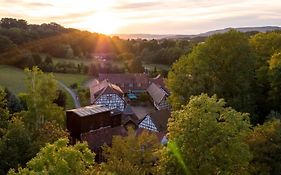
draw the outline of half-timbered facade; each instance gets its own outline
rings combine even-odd
[[[156,83],[151,83],[147,90],[147,91],[151,98],[156,109],[157,108],[159,110],[165,109],[169,109],[170,107],[170,106],[167,100],[168,94],[161,86],[154,84]]]
[[[158,132],[158,131],[150,116],[148,114],[141,122],[139,125],[139,128],[144,128],[148,130]]]
[[[158,132],[163,132],[167,130],[167,127],[168,119],[170,116],[170,111],[168,110],[159,110],[152,113],[146,115],[144,119],[139,123],[139,128],[143,128],[149,130],[149,131]]]
[[[90,88],[91,98],[91,103],[93,104],[102,105],[110,109],[114,109],[116,108],[121,111],[123,111],[125,107],[126,104],[123,95],[124,97],[124,94],[122,90],[116,85],[112,84],[106,80],[103,81],[96,84]]]
[[[111,93],[109,94],[104,94],[99,97],[95,102],[95,104],[97,104],[105,106],[109,108],[110,109],[114,109],[116,108],[120,110],[121,111],[123,111],[125,107],[125,103],[123,99],[118,95],[116,94]]]

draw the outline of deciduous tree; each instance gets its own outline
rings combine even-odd
[[[9,114],[9,112],[7,108],[7,101],[5,97],[6,95],[4,91],[0,85],[0,138],[1,138],[8,126]]]
[[[147,174],[157,174],[159,166],[157,161],[159,157],[158,150],[160,146],[156,136],[152,133],[143,132],[140,136],[136,136],[133,129],[129,128],[128,136],[126,137],[117,136],[113,138],[112,147],[106,146],[103,147],[104,154],[107,161],[103,165],[105,170],[121,175],[124,174],[144,175]]]
[[[281,90],[281,52],[274,54],[271,58],[269,62],[269,69],[268,73],[269,75],[269,79],[270,87],[268,95],[268,103],[270,104],[270,108],[271,110],[275,110],[281,112],[281,96],[280,98]]]
[[[253,159],[251,162],[250,166],[251,174],[256,175],[279,175],[281,171],[281,123],[279,119],[274,119],[269,121],[268,121],[261,125],[256,126],[249,136],[247,140],[248,143],[250,147],[250,149],[253,154]]]
[[[168,75],[167,85],[171,93],[170,100],[174,108],[177,109],[182,105],[187,103],[191,95],[198,95],[203,92],[210,95],[217,94],[219,98],[224,98],[228,104],[238,110],[243,111],[252,112],[254,107],[254,102],[252,94],[252,87],[254,79],[254,68],[255,58],[248,41],[247,37],[242,33],[232,30],[226,33],[214,35],[208,38],[205,43],[201,43],[196,47],[193,50],[188,56],[184,56],[174,64]]]
[[[33,67],[33,69],[26,69],[27,78],[26,83],[27,89],[26,98],[25,96],[27,107],[27,111],[23,112],[26,125],[31,129],[36,129],[40,128],[42,124],[46,121],[55,121],[64,127],[65,114],[62,108],[57,105],[58,104],[53,103],[57,96],[57,83],[52,74],[45,74],[40,70],[36,67]]]
[[[32,153],[31,155],[32,150],[30,150],[31,144],[31,137],[29,132],[19,117],[18,115],[17,117],[15,117],[10,121],[9,121],[7,130],[6,130],[4,135],[0,139],[0,174],[6,174],[10,168],[15,168],[19,165],[25,165],[25,164],[28,160],[32,158]]]
[[[65,174],[74,175],[82,175],[88,171],[94,174],[93,170],[94,162],[94,155],[85,143],[80,143],[73,146],[68,146],[68,139],[60,139],[53,144],[49,144],[45,147],[38,153],[36,157],[29,161],[26,168],[19,168],[17,174],[14,169],[9,172],[10,175],[21,174],[46,174],[67,175]]]
[[[248,174],[248,165],[251,158],[249,147],[245,141],[245,139],[250,130],[250,126],[249,119],[247,114],[238,112],[229,107],[225,107],[226,103],[223,99],[219,99],[215,96],[209,97],[205,94],[198,96],[192,96],[188,104],[181,110],[174,112],[168,124],[168,147],[164,153],[162,158],[168,174],[192,174],[196,175],[213,174]]]

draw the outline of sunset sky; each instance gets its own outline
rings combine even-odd
[[[281,0],[79,0],[50,0],[46,1],[40,0],[0,0],[0,18],[4,17],[21,18],[26,20],[30,23],[34,23],[39,24],[44,23],[55,22],[67,27],[71,27],[96,32],[107,33],[139,33],[162,34],[196,34],[211,30],[229,27],[262,26],[268,25],[281,26]]]

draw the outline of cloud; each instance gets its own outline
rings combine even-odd
[[[142,10],[149,9],[161,6],[162,3],[160,2],[138,2],[136,3],[126,3],[117,5],[114,7],[113,8],[117,10]]]
[[[25,3],[24,5],[28,6],[29,7],[39,7],[37,8],[44,7],[50,7],[55,6],[53,4],[49,3],[44,3],[36,2],[33,2],[29,3]]]
[[[50,0],[46,1],[40,0],[0,0],[0,17],[14,17],[27,19],[29,23],[57,22],[63,25],[79,27],[80,24],[84,24],[83,29],[86,29],[88,22],[91,26],[92,19],[96,19],[96,14],[107,14],[107,16],[112,16],[122,23],[121,27],[115,32],[124,33],[143,33],[144,30],[147,33],[173,33],[192,34],[220,28],[246,26],[277,25],[281,25],[281,1],[279,0],[224,0],[105,0],[104,2],[100,0],[85,0],[78,2],[75,0]],[[110,23],[115,21],[107,21]]]

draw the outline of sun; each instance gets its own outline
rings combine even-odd
[[[94,32],[106,34],[112,34],[116,32],[121,26],[123,26],[121,18],[118,13],[114,12],[114,7],[118,1],[114,0],[108,0],[104,1],[98,0],[92,0],[90,6],[94,8],[91,10],[95,11],[90,15],[83,18],[80,22],[75,24],[79,27],[77,28],[82,28]]]
[[[122,21],[116,16],[118,15],[108,12],[100,12],[98,13],[97,13],[88,17],[88,18],[85,22],[90,31],[106,34],[112,34],[118,30],[122,25]]]
[[[125,20],[123,20],[119,13],[114,10],[114,6],[118,5],[116,0],[108,0],[104,1],[98,0],[89,0],[89,3],[84,3],[83,8],[88,9],[90,8],[90,11],[92,11],[92,13],[86,16],[81,16],[80,21],[74,23],[69,27],[72,27],[99,33],[108,34],[113,34],[117,32],[120,28],[125,26]]]

